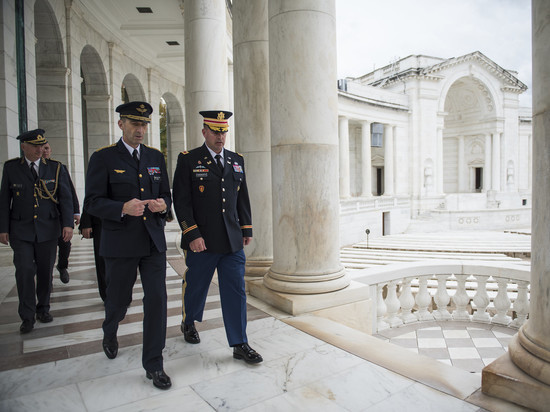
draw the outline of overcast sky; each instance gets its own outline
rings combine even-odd
[[[518,72],[518,78],[530,88],[520,96],[520,106],[531,106],[531,0],[336,0],[338,63],[338,78],[357,77],[384,66],[397,59],[419,54],[445,58],[455,57],[479,51],[505,69]]]

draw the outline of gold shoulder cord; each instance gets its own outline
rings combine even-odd
[[[54,203],[58,204],[59,202],[54,197],[56,194],[58,186],[59,176],[61,165],[62,164],[58,162],[56,173],[55,186],[52,192],[48,190],[44,180],[40,179],[40,185],[35,187],[35,191],[41,199],[51,199]]]

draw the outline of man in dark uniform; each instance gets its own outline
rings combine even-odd
[[[217,268],[223,317],[228,342],[233,349],[233,358],[243,359],[248,363],[259,363],[264,359],[249,346],[246,331],[246,300],[244,276],[246,262],[243,246],[248,245],[252,237],[251,211],[246,182],[243,157],[224,148],[229,118],[233,113],[219,110],[199,112],[204,118],[203,135],[206,141],[202,146],[179,155],[173,182],[174,207],[182,232],[181,246],[184,250],[187,268],[183,281],[182,306],[183,319],[181,327],[185,340],[190,343],[200,343],[200,338],[193,321],[202,321],[208,289],[214,273]]]
[[[18,313],[22,320],[19,332],[27,333],[32,330],[36,319],[44,323],[52,322],[53,318],[50,313],[50,297],[52,286],[52,275],[56,252],[57,240],[61,235],[65,241],[70,241],[73,233],[73,209],[69,178],[61,163],[52,160],[42,159],[43,146],[46,142],[43,129],[34,129],[18,136],[24,156],[5,162],[0,190],[0,242],[6,245],[9,243],[14,253],[13,258],[19,301]],[[34,278],[36,274],[36,288]]]
[[[68,264],[71,248],[71,241],[66,242],[61,235],[58,240],[58,252],[57,269],[60,275],[60,280],[65,284],[69,282],[70,278],[68,271]],[[63,163],[62,166],[66,172],[69,179],[73,203],[74,212],[73,213],[74,221],[75,225],[78,225],[80,221],[80,207],[79,202],[74,185],[66,167]],[[51,159],[52,150],[50,144],[46,143],[43,147],[43,157],[46,159]]]
[[[171,207],[171,196],[164,156],[160,151],[143,144],[153,108],[147,102],[131,102],[117,107],[116,111],[121,114],[118,124],[122,131],[122,138],[115,144],[97,151],[91,156],[86,177],[86,193],[84,207],[88,213],[101,219],[102,225],[100,253],[105,259],[107,290],[105,310],[103,349],[108,359],[114,359],[118,352],[117,330],[119,322],[123,320],[132,298],[132,289],[136,280],[138,267],[144,293],[143,346],[142,363],[148,379],[152,379],[155,386],[161,389],[169,389],[171,381],[164,371],[162,351],[165,345],[167,316],[166,267],[166,244],[164,232],[164,222],[167,210]]]
[[[100,255],[101,233],[101,219],[88,213],[86,209],[83,209],[80,221],[79,229],[83,237],[87,239],[93,238],[94,257],[96,269],[96,274],[98,285],[98,290],[101,298],[105,303],[106,297],[106,286],[105,263],[104,257]]]

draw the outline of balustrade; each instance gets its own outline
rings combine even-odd
[[[408,323],[434,320],[453,320],[490,323],[519,328],[526,322],[529,312],[529,268],[511,265],[504,267],[486,263],[460,261],[435,264],[409,263],[405,266],[400,264],[390,265],[380,269],[371,268],[364,270],[366,276],[357,277],[359,281],[370,284],[373,288],[376,312],[373,332],[396,327]]]

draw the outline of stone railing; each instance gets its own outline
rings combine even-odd
[[[371,268],[353,272],[352,276],[355,281],[369,285],[371,298],[373,302],[373,333],[413,322],[440,320],[452,320],[491,323],[518,328],[526,321],[529,313],[529,299],[530,267],[498,262],[451,260],[429,260],[431,261],[401,263]]]

